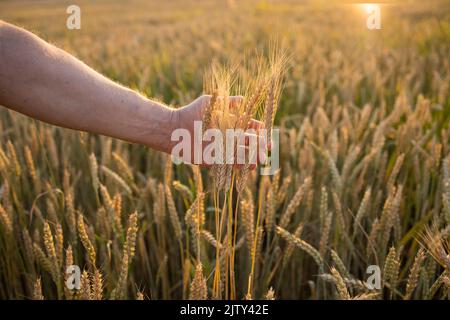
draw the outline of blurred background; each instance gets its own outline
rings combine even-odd
[[[190,101],[202,92],[202,75],[214,59],[223,62],[242,59],[243,55],[251,56],[256,49],[265,50],[271,40],[280,39],[293,57],[293,62],[287,78],[283,107],[280,114],[301,112],[320,101],[319,95],[325,94],[326,99],[335,96],[339,102],[361,105],[367,102],[379,103],[383,100],[391,104],[398,92],[404,91],[411,100],[420,92],[433,97],[436,103],[442,104],[447,100],[448,88],[444,87],[441,92],[433,92],[427,80],[448,82],[448,50],[450,35],[450,3],[446,1],[385,1],[380,3],[382,30],[369,30],[365,24],[368,16],[366,4],[349,1],[251,1],[188,1],[108,0],[86,1],[4,1],[0,2],[0,18],[27,28],[47,40],[69,51],[91,66],[111,78],[167,103],[178,104]],[[81,30],[67,30],[66,25],[66,8],[73,3],[81,8]]]
[[[276,123],[281,129],[281,170],[273,177],[251,177],[238,220],[239,249],[236,258],[237,297],[302,299],[363,298],[419,299],[448,297],[450,290],[448,265],[419,249],[418,234],[434,224],[430,244],[443,243],[433,237],[449,240],[450,231],[450,2],[444,0],[414,1],[385,1],[380,4],[381,30],[368,30],[367,20],[374,5],[345,1],[242,0],[238,1],[186,0],[155,1],[145,0],[90,0],[68,1],[46,0],[0,0],[0,19],[25,28],[69,52],[104,75],[147,96],[178,108],[203,94],[203,75],[213,62],[251,62],[259,54],[268,54],[270,43],[278,42],[291,57]],[[191,283],[197,274],[195,248],[190,237],[194,235],[184,215],[202,186],[198,167],[174,166],[172,178],[164,174],[171,165],[164,156],[143,147],[107,138],[48,126],[0,108],[0,206],[0,286],[0,298],[144,298],[161,299],[191,297]],[[214,239],[215,232],[213,198],[209,194],[205,200],[206,220],[201,245],[201,263],[210,293],[217,243],[225,239]],[[64,265],[76,262],[84,271],[84,292],[75,294],[63,289]],[[248,297],[247,284],[250,271],[256,216],[246,208],[261,208],[261,226],[255,261],[254,289]],[[372,292],[364,284],[367,266],[376,264],[384,271],[382,290]],[[168,217],[162,222],[167,202],[172,193],[183,231],[180,239],[176,239]],[[136,253],[132,261],[125,258],[126,226],[131,224],[137,219]],[[66,8],[74,3],[81,8],[81,30],[66,29]],[[87,238],[97,254],[97,269],[88,263]],[[303,243],[278,234],[274,226],[279,224]],[[55,262],[48,247],[53,243],[52,233],[60,260]],[[204,190],[211,190],[211,180],[203,169]],[[88,291],[103,274],[102,290]],[[77,214],[86,222],[81,229],[74,219]],[[128,217],[136,209],[138,216]]]

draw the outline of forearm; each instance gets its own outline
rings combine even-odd
[[[176,112],[160,104],[151,101],[131,90],[121,86],[107,79],[67,53],[45,42],[27,31],[0,22],[0,105],[49,123],[64,127],[106,135],[132,142],[141,143],[158,150],[168,152],[167,142],[176,122]]]

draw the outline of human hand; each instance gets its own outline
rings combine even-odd
[[[202,156],[204,150],[213,142],[205,141],[195,141],[195,123],[203,120],[204,113],[211,101],[211,95],[202,95],[191,103],[175,111],[176,125],[174,129],[184,129],[188,131],[191,137],[189,148],[191,152],[187,154],[182,154],[182,160],[189,163],[194,163],[204,165],[209,165],[201,155],[200,163],[194,161],[195,148],[197,143],[197,150],[200,143],[202,152],[201,151]],[[257,162],[260,163],[265,161],[265,155],[267,144],[265,140],[265,135],[261,135],[259,132],[263,127],[263,123],[252,118],[248,123],[246,129],[253,129],[253,132],[244,132],[244,146],[238,146],[246,148],[247,160],[248,158],[249,141],[255,141],[258,143],[257,148]],[[232,114],[231,116],[234,117],[233,112],[236,108],[243,100],[243,96],[229,96],[229,108]],[[180,142],[178,141],[171,141],[171,149],[174,150],[173,148]],[[250,167],[253,169],[257,166],[255,164]],[[242,164],[236,164],[239,168]],[[203,128],[204,131],[209,128]],[[252,137],[256,139],[251,139]]]

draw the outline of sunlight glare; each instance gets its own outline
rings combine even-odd
[[[378,4],[368,3],[362,3],[364,4],[360,4],[360,6],[365,12],[369,14],[370,13],[374,12],[378,7]]]

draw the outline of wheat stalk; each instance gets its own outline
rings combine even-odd
[[[410,273],[407,282],[406,292],[404,298],[405,300],[409,300],[418,284],[421,267],[422,264],[425,259],[425,253],[423,249],[420,249],[416,255],[414,262],[410,270]]]
[[[293,214],[300,204],[306,193],[309,189],[310,187],[311,179],[310,178],[306,178],[303,183],[297,190],[293,197],[290,201],[287,207],[287,208],[282,215],[280,219],[280,223],[279,223],[282,228],[285,228],[289,223]]]
[[[207,300],[208,296],[206,280],[203,275],[203,267],[201,263],[198,263],[196,267],[195,272],[194,278],[191,284],[190,291],[189,299],[192,300]]]
[[[316,249],[306,242],[296,237],[288,232],[282,228],[278,226],[276,228],[277,233],[287,241],[290,243],[303,250],[312,257],[318,266],[319,268],[319,273],[322,273],[322,271],[324,267],[324,262],[322,257],[320,253]]]
[[[43,297],[42,291],[41,278],[37,278],[35,282],[34,281],[33,296],[33,300],[44,300],[44,295]]]
[[[339,295],[341,299],[345,300],[349,300],[351,299],[350,295],[348,291],[344,280],[340,274],[333,266],[331,269],[331,273],[333,276],[335,280],[336,287]]]
[[[77,223],[79,236],[82,243],[84,247],[88,254],[89,260],[90,265],[95,269],[96,257],[96,253],[95,249],[90,240],[87,233],[85,224],[83,218],[81,214],[79,214],[78,217],[78,221]]]

